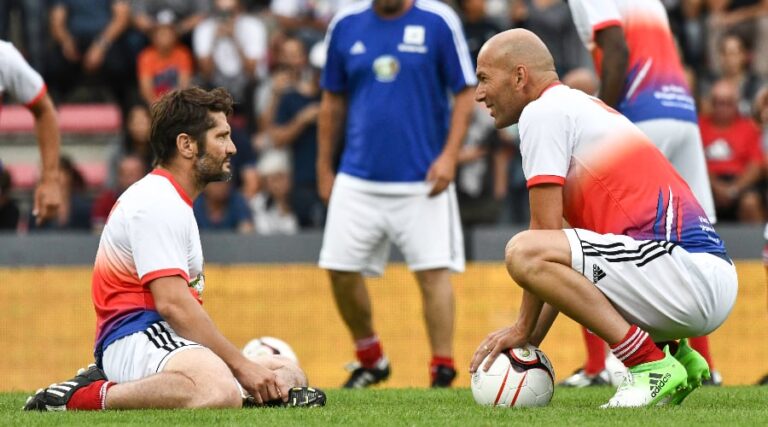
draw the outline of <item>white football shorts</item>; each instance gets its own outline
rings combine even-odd
[[[441,268],[447,268],[455,272],[463,272],[465,265],[463,237],[454,185],[435,197],[427,197],[428,187],[423,187],[426,191],[413,191],[406,193],[381,192],[364,188],[365,181],[340,173],[336,178],[330,200],[319,261],[320,268],[339,271],[360,272],[369,276],[381,275],[389,258],[390,242],[394,243],[403,254],[410,270],[417,271]],[[392,188],[403,188],[394,183]]]
[[[102,361],[103,369],[108,379],[119,383],[141,379],[161,372],[170,358],[179,352],[195,348],[204,348],[199,344],[181,337],[164,321],[157,321],[145,330],[137,332],[119,339],[110,344],[103,353]]]
[[[594,283],[611,302],[627,321],[647,331],[655,341],[661,341],[707,335],[723,323],[731,311],[736,300],[738,284],[735,267],[729,260],[707,253],[690,253],[674,243],[665,241],[635,240],[625,235],[599,234],[585,229],[565,229],[571,250],[572,268]]]
[[[713,199],[700,132],[696,123],[672,119],[655,119],[635,123],[651,140],[670,162],[678,173],[687,183],[712,224],[716,223],[716,217]]]

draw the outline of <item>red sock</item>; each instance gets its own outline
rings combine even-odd
[[[665,357],[664,353],[658,349],[647,333],[633,324],[623,339],[619,342],[610,346],[613,353],[628,368],[644,363],[660,360]]]
[[[68,410],[101,410],[105,409],[106,396],[108,389],[115,385],[116,383],[104,380],[99,380],[77,390],[68,401],[66,406]]]
[[[383,350],[378,336],[375,334],[369,337],[361,339],[355,341],[356,351],[356,355],[362,366],[366,368],[374,368],[379,361],[383,356]]]
[[[432,359],[430,363],[430,372],[431,380],[435,381],[434,380],[437,373],[437,368],[439,365],[444,366],[451,367],[449,368],[455,369],[454,363],[454,359],[449,356],[441,356],[433,355]]]
[[[689,338],[689,343],[692,348],[700,353],[705,359],[709,366],[710,370],[713,370],[714,368],[709,348],[708,336],[702,336],[700,337]]]
[[[583,336],[585,341],[587,358],[584,370],[586,374],[592,376],[596,375],[605,369],[605,352],[606,344],[602,339],[587,329],[582,327]]]

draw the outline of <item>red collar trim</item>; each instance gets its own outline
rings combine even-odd
[[[193,204],[191,199],[177,181],[176,181],[171,173],[167,171],[162,169],[156,168],[150,174],[161,176],[167,178],[176,190],[180,197],[181,197],[191,208]]]
[[[549,85],[539,94],[538,98],[539,98],[544,95],[545,92],[554,87],[562,85],[562,83],[558,80],[556,80]]]

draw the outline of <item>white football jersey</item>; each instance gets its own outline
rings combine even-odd
[[[34,104],[46,91],[46,86],[40,74],[31,67],[25,60],[21,54],[11,43],[0,40],[0,95],[9,94],[19,102],[27,106]]]
[[[95,262],[92,285],[93,298],[97,313],[97,333],[102,334],[101,328],[112,323],[112,319],[121,317],[133,311],[154,309],[154,301],[148,285],[154,279],[171,276],[179,276],[188,282],[191,294],[201,302],[201,293],[204,287],[203,268],[203,257],[198,228],[193,212],[191,200],[167,171],[156,169],[127,189],[113,207],[102,234]]]

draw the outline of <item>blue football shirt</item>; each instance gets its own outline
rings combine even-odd
[[[370,1],[355,3],[339,12],[331,22],[327,36],[327,58],[321,81],[324,90],[347,95],[348,107],[346,129],[346,143],[338,171],[361,179],[378,182],[411,182],[424,181],[430,165],[443,150],[450,122],[450,94],[476,84],[476,78],[459,18],[449,6],[434,0],[416,0],[404,14],[392,19],[384,19],[375,13]]]

